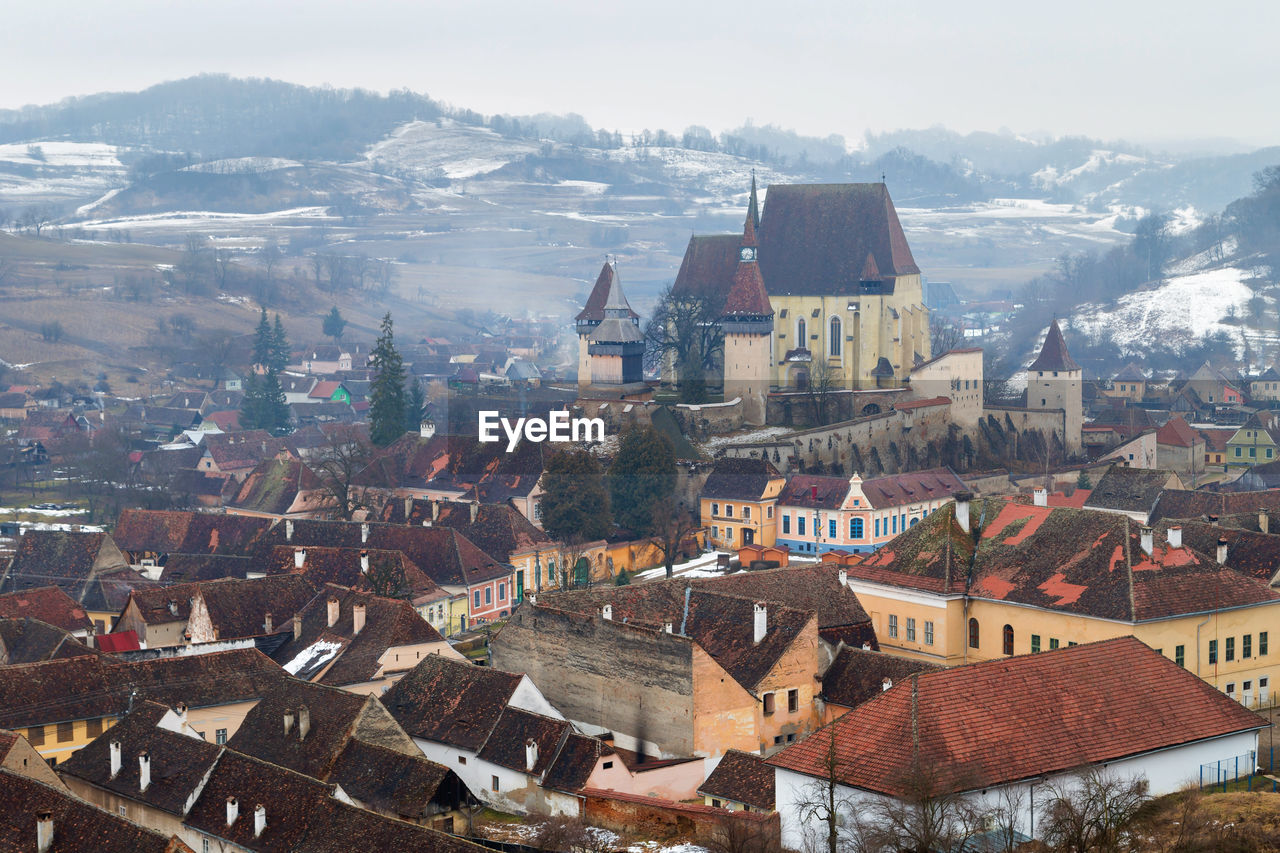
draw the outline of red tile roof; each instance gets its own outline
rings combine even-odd
[[[1080,366],[1071,359],[1057,320],[1055,318],[1051,323],[1041,350],[1038,356],[1028,369],[1034,371],[1065,371],[1080,370]]]
[[[45,586],[0,596],[0,618],[33,618],[70,632],[87,630],[93,625],[84,609],[60,588],[55,586]]]
[[[967,487],[948,466],[914,472],[886,476],[862,481],[862,491],[873,508],[878,509],[949,498],[958,492],[967,491]]]
[[[894,796],[904,796],[911,766],[929,766],[945,790],[970,790],[1101,763],[1199,741],[1262,728],[1266,725],[1255,715],[1185,669],[1129,636],[1032,655],[1007,658],[911,676],[769,760],[769,764],[811,776],[824,776],[822,768],[833,738],[842,783]],[[1153,725],[1152,707],[1159,707],[1162,718],[1179,720],[1177,726]]]
[[[1190,448],[1204,440],[1186,422],[1182,417],[1174,416],[1162,427],[1157,432],[1157,442],[1164,445]]]

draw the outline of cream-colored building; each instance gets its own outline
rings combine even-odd
[[[1062,441],[1068,456],[1078,455],[1082,448],[1083,414],[1082,389],[1082,368],[1071,359],[1057,320],[1053,319],[1038,357],[1027,369],[1027,409],[1032,410],[1061,410],[1064,414]]]
[[[952,404],[950,410],[952,421],[964,428],[976,427],[982,417],[984,368],[983,363],[983,350],[979,348],[965,348],[952,350],[916,365],[910,370],[910,386],[914,396],[920,399],[948,397]]]

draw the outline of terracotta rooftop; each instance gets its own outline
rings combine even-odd
[[[879,509],[951,498],[955,493],[966,491],[967,487],[948,466],[907,473],[890,475],[862,481],[861,488],[872,508]]]
[[[1261,719],[1188,671],[1129,636],[1041,653],[995,660],[910,676],[801,741],[767,760],[771,765],[818,777],[833,738],[842,783],[894,796],[904,795],[912,766],[929,766],[944,790],[972,790],[1058,772],[1264,727]],[[1152,702],[1179,726],[1152,725]]]
[[[300,459],[290,456],[278,456],[263,460],[247,476],[227,505],[243,511],[283,516],[288,513],[315,512],[335,506],[334,500],[325,489],[320,477]]]
[[[477,752],[486,741],[524,676],[439,656],[432,656],[425,659],[392,686],[382,698],[383,703],[400,725],[412,736]]]
[[[717,766],[698,789],[698,794],[745,804],[763,811],[773,811],[775,807],[775,771],[761,756],[733,749],[725,752]]]
[[[790,477],[777,499],[778,506],[828,509],[837,510],[841,507],[850,489],[850,482],[847,478],[813,475],[795,474]]]
[[[609,300],[615,276],[613,264],[606,262],[603,266],[591,291],[584,307],[575,317],[575,321],[579,323],[601,323],[605,318],[605,307]],[[640,316],[633,311],[629,315],[637,319]]]
[[[706,481],[701,492],[702,498],[749,500],[760,500],[771,481],[783,479],[783,475],[767,460],[751,458],[725,457],[716,461],[712,472]]]
[[[243,556],[250,554],[254,544],[274,523],[274,519],[216,513],[125,509],[121,513],[112,534],[114,541],[123,551],[138,554],[150,552],[162,555],[175,553],[198,554],[225,554]]]
[[[100,654],[63,630],[36,619],[27,617],[23,618],[0,618],[0,666],[30,663],[87,655],[95,656]]]
[[[914,673],[941,670],[942,666],[918,660],[848,646],[841,649],[822,677],[822,697],[826,702],[850,708],[874,698],[883,691],[885,678],[896,684]]]
[[[1224,517],[1246,513],[1255,515],[1263,510],[1276,517],[1280,524],[1280,489],[1244,492],[1214,492],[1177,489],[1165,489],[1161,493],[1151,514],[1151,520],[1206,519],[1210,516]]]
[[[552,539],[511,506],[506,504],[481,504],[477,506],[469,502],[415,499],[387,502],[382,520],[412,526],[432,526],[447,527],[460,531],[473,543],[498,562],[509,562],[512,554],[552,544]],[[475,521],[471,516],[474,507]]]
[[[385,571],[403,571],[405,579],[405,592],[415,598],[424,595],[432,595],[439,591],[437,584],[428,577],[401,551],[348,547],[337,547],[278,545],[269,551],[265,559],[265,570],[272,574],[298,573],[318,589],[328,582],[364,591],[371,591],[369,574],[376,576]],[[299,559],[303,565],[298,568]]]
[[[68,632],[87,631],[92,624],[84,609],[66,594],[59,586],[43,586],[0,596],[0,618],[35,618]]]
[[[1086,508],[1150,514],[1164,490],[1179,483],[1176,474],[1168,470],[1133,468],[1113,464],[1096,484],[1085,504]]]

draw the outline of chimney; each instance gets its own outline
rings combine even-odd
[[[289,734],[292,729],[295,717],[293,711],[284,711],[283,718],[284,732],[286,736]]]
[[[673,634],[673,623],[669,621],[664,622],[664,632],[668,634]]]
[[[403,509],[406,522],[407,524],[412,513],[413,505],[413,497],[405,497],[403,504]]]
[[[272,614],[268,612],[264,616],[264,634],[270,634],[273,630],[273,621]]]
[[[892,686],[893,683],[890,677],[884,677],[882,680],[882,684],[881,686],[882,692],[889,690]]]
[[[439,502],[433,499],[430,501],[431,509],[431,517],[433,522],[438,520],[439,512]]]
[[[1143,525],[1140,529],[1140,536],[1141,548],[1146,555],[1151,556],[1153,551],[1153,529],[1147,525]]]
[[[761,602],[757,602],[754,607],[753,643],[757,644],[762,641],[767,632],[767,606]]]
[[[309,732],[310,722],[309,710],[304,704],[298,708],[298,726],[299,740],[303,741]]]
[[[871,643],[864,641],[861,648],[865,651],[872,651]]]
[[[368,542],[370,531],[370,525],[366,522],[361,524],[361,543],[364,544]]]
[[[967,533],[971,533],[970,518],[970,506],[974,496],[971,492],[959,492],[954,495],[955,505],[955,517],[957,522],[963,531]]]
[[[537,604],[537,597],[536,593],[531,593],[526,596],[528,600],[531,605],[536,606]]]
[[[479,505],[478,501],[473,501],[470,505],[470,517],[471,523],[475,523],[478,513]]]
[[[228,827],[232,826],[235,822],[238,816],[238,800],[234,797],[228,797],[226,803],[226,823]]]
[[[353,604],[353,636],[358,635],[364,627],[366,619],[366,605],[362,603]]]
[[[362,550],[360,553],[360,559],[361,573],[367,575],[370,569],[369,554],[367,550]]]
[[[818,489],[817,485],[811,485],[811,500],[816,501],[818,497]]]
[[[52,845],[54,836],[54,825],[52,811],[43,810],[37,813],[37,822],[36,826],[37,838],[36,853],[48,853]]]
[[[841,568],[838,572],[838,579],[839,583],[842,588],[847,587],[847,569]]]
[[[1173,526],[1167,529],[1167,540],[1169,547],[1177,549],[1182,547],[1182,528],[1179,526]]]
[[[605,604],[602,608],[601,615],[604,620],[612,620],[612,604]]]
[[[292,520],[285,519],[286,542],[292,542],[294,531],[294,524]]]
[[[1033,505],[1039,507],[1047,507],[1047,490],[1043,487],[1038,487],[1033,490]]]
[[[532,773],[538,761],[538,747],[537,743],[534,739],[530,738],[525,742],[526,758],[526,771]]]
[[[254,817],[254,838],[260,837],[266,827],[266,808],[261,804],[257,804],[255,808]]]
[[[294,640],[296,641],[300,640],[302,632],[302,617],[296,613],[292,620],[293,628],[293,632]]]
[[[119,741],[112,740],[109,744],[110,777],[114,779],[118,774],[121,768],[121,745]]]
[[[334,627],[339,617],[340,603],[336,597],[330,596],[327,602],[327,626],[330,628]]]
[[[1228,553],[1228,541],[1219,537],[1217,544],[1217,561],[1219,565],[1224,565],[1227,559]]]
[[[301,570],[304,566],[306,558],[306,549],[297,549],[294,553],[294,561],[295,569]]]
[[[149,754],[146,750],[139,754],[139,784],[141,792],[145,792],[151,783],[150,764]]]
[[[1267,508],[1260,508],[1258,516],[1258,520],[1259,530],[1264,533],[1269,533],[1269,512]]]
[[[175,707],[175,711],[179,719],[180,725],[184,727],[187,723],[188,713],[188,708],[187,704],[183,702],[179,702]]]

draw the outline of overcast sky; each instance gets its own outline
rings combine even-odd
[[[204,71],[340,87],[409,88],[482,113],[579,112],[594,126],[629,131],[703,124],[719,132],[750,119],[818,135],[840,133],[853,141],[865,131],[945,125],[961,131],[1002,129],[1137,140],[1231,137],[1253,145],[1280,144],[1279,3],[1175,0],[1039,2],[877,0],[872,2],[648,0],[644,2],[495,0],[466,2],[197,0],[40,0],[8,3],[0,21],[0,107],[14,107],[107,90],[131,90]]]

